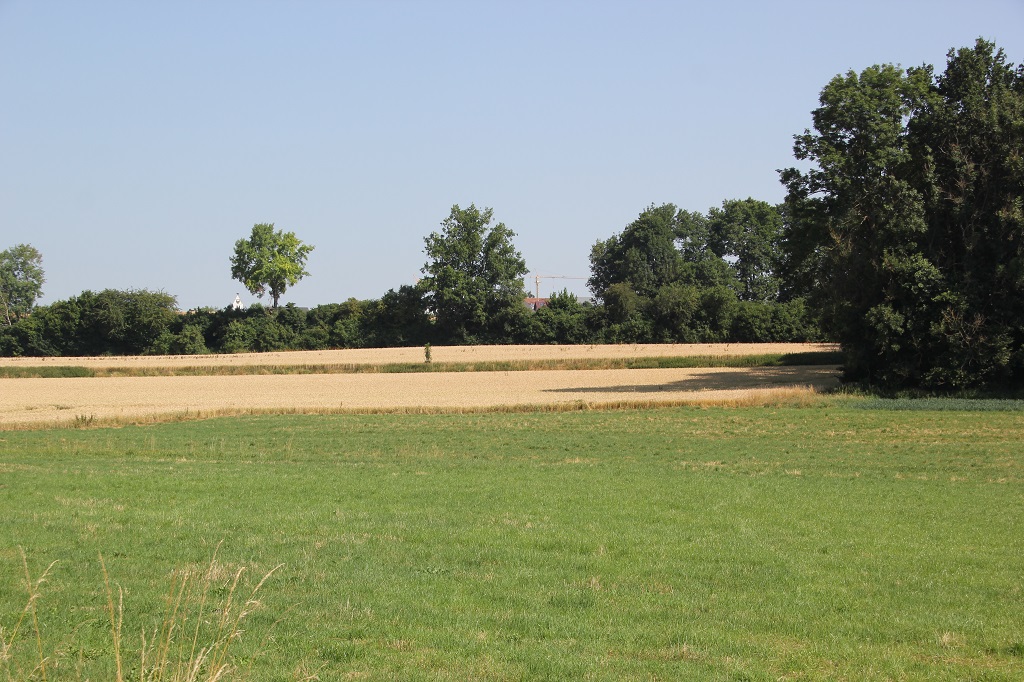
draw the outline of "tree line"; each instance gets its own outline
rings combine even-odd
[[[590,303],[562,291],[536,312],[524,306],[526,264],[513,242],[515,234],[486,208],[454,206],[439,230],[425,237],[423,279],[371,301],[353,300],[304,310],[278,303],[287,288],[306,275],[305,260],[313,247],[267,223],[254,226],[251,237],[236,242],[231,274],[257,296],[269,293],[273,306],[177,313],[174,298],[161,292],[108,290],[32,308],[43,281],[38,252],[23,244],[0,256],[0,355],[58,355],[118,353],[192,353],[479,343],[765,342],[835,340],[843,344],[848,377],[874,386],[939,390],[1020,387],[1024,365],[1024,67],[1012,65],[994,44],[980,39],[972,47],[949,51],[945,71],[883,65],[835,76],[822,91],[811,129],[795,137],[794,155],[805,167],[779,171],[787,196],[780,206],[753,199],[727,200],[703,213],[653,203],[626,227],[591,247]]]
[[[211,352],[252,352],[444,344],[801,341],[821,338],[806,307],[799,301],[779,302],[769,286],[747,292],[737,274],[752,266],[745,258],[732,264],[721,258],[715,277],[647,280],[639,295],[627,295],[646,267],[631,255],[621,262],[619,251],[653,249],[655,238],[675,239],[676,209],[670,205],[648,209],[620,234],[594,246],[592,289],[605,295],[588,303],[567,292],[556,293],[536,312],[526,306],[523,279],[529,269],[513,242],[515,234],[502,223],[493,224],[493,210],[455,206],[437,231],[425,237],[424,277],[416,284],[387,291],[379,300],[349,300],[302,310],[292,304],[179,312],[173,295],[145,290],[84,292],[78,296],[37,307],[0,330],[0,355],[64,356],[115,354],[197,354]],[[249,239],[237,241],[232,273],[256,296],[268,292],[274,302],[305,273],[303,265],[309,249],[291,233],[274,231],[272,224],[258,224]],[[771,219],[769,230],[776,239],[780,223],[775,206],[748,200],[725,203],[730,218],[760,212]],[[667,285],[660,295],[645,299],[648,288]],[[668,223],[658,222],[665,213],[673,214]],[[761,261],[757,267],[770,270],[773,266]]]

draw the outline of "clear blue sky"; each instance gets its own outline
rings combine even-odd
[[[437,229],[453,204],[487,206],[518,235],[515,242],[533,272],[587,277],[591,245],[621,230],[648,205],[669,202],[701,212],[730,198],[783,199],[776,169],[792,165],[792,136],[807,128],[821,88],[836,74],[880,63],[944,66],[947,49],[972,45],[977,36],[996,41],[1015,64],[1024,61],[1024,0],[808,2],[610,2],[206,1],[140,2],[0,0],[0,249],[26,241],[42,251],[47,278],[43,303],[102,288],[146,288],[175,294],[181,307],[227,306],[238,291],[247,303],[256,300],[229,276],[232,245],[258,222],[272,222],[316,247],[307,265],[311,273],[282,299],[305,306],[380,295],[420,277],[424,236]],[[583,280],[544,280],[542,296],[554,286],[586,294]]]

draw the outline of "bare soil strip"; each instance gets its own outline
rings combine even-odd
[[[432,346],[432,361],[440,363],[449,363],[559,359],[595,359],[653,357],[726,356],[823,352],[838,350],[834,344],[632,344],[610,345]],[[354,349],[190,356],[108,356],[102,357],[0,358],[0,366],[77,366],[93,368],[169,367],[176,368],[200,366],[263,366],[415,363],[424,361],[424,347],[379,349]]]
[[[93,420],[117,420],[187,413],[195,415],[240,413],[271,410],[321,412],[427,407],[456,409],[583,402],[597,404],[640,402],[652,404],[731,399],[787,387],[808,386],[821,390],[837,386],[837,366],[798,366],[746,369],[725,368],[510,372],[399,374],[267,375],[139,377],[106,377],[82,379],[22,379],[0,382],[0,428],[18,428],[26,425],[71,423]],[[807,346],[797,344],[795,352],[807,352]],[[669,353],[679,355],[678,345]]]

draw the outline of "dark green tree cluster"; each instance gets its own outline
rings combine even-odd
[[[175,298],[167,293],[142,290],[121,291],[108,289],[97,293],[86,291],[75,297],[46,306],[37,307],[31,314],[18,320],[15,324],[0,330],[0,354],[8,356],[25,355],[45,356],[58,355],[98,355],[102,354],[133,355],[148,353],[164,332],[175,324],[179,317]]]
[[[788,191],[784,243],[790,256],[783,276],[793,289],[804,292],[820,312],[828,333],[843,344],[850,378],[889,388],[919,387],[938,391],[1020,386],[1024,376],[1024,67],[1014,67],[993,44],[980,39],[974,47],[950,51],[945,71],[937,76],[929,65],[905,70],[887,64],[835,77],[821,93],[820,107],[813,112],[814,129],[796,137],[795,156],[812,164],[811,170],[786,169],[781,175]]]
[[[591,253],[592,274],[588,285],[603,304],[604,322],[601,337],[607,342],[763,342],[816,340],[820,334],[802,298],[783,296],[779,274],[782,263],[780,244],[783,222],[778,208],[760,200],[728,200],[704,214],[680,210],[671,204],[650,207],[620,233],[595,244]]]
[[[351,299],[339,304],[325,304],[306,310],[290,304],[272,310],[256,305],[244,310],[204,310],[191,312],[183,316],[182,326],[195,326],[203,338],[208,351],[233,353],[290,350],[320,350],[336,348],[388,347],[421,345],[429,340],[430,321],[424,310],[423,295],[416,287],[404,286],[397,291],[391,290],[380,299],[363,301]]]
[[[0,327],[0,356],[146,355],[151,354],[191,355],[213,353],[263,352],[290,350],[421,345],[431,339],[431,325],[420,289],[408,286],[388,293],[379,300],[359,301],[352,298],[343,303],[322,305],[308,310],[289,305],[269,309],[257,304],[247,309],[207,309],[178,313],[175,298],[162,292],[106,290],[98,293],[87,291],[72,298],[36,308],[32,314],[7,327]]]

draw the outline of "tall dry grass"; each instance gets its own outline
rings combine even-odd
[[[42,586],[47,580],[50,572],[57,562],[53,562],[37,577],[33,579],[28,564],[27,557],[22,549],[21,553],[27,597],[25,605],[13,627],[9,630],[0,625],[0,664],[6,673],[9,681],[34,679],[38,674],[44,682],[47,678],[47,658],[44,654],[43,643],[36,605],[42,594]],[[29,657],[32,667],[25,668],[26,664],[19,663],[15,657],[15,648],[23,628],[30,617],[36,655]]]
[[[217,550],[206,568],[184,568],[173,572],[162,618],[149,631],[143,630],[136,649],[125,648],[124,616],[125,608],[123,588],[113,584],[102,555],[98,556],[103,578],[112,649],[113,682],[127,682],[126,670],[138,671],[138,682],[219,682],[239,678],[243,671],[232,664],[231,646],[241,636],[243,623],[260,605],[258,594],[266,582],[281,566],[268,571],[244,597],[239,593],[245,566],[232,571],[217,562]],[[26,555],[21,551],[27,597],[25,605],[11,630],[0,626],[0,671],[8,682],[46,681],[50,673],[62,664],[61,651],[67,643],[46,643],[36,606],[43,595],[43,587],[57,562],[52,562],[37,578],[31,576]],[[211,597],[226,584],[226,595],[218,599]]]

